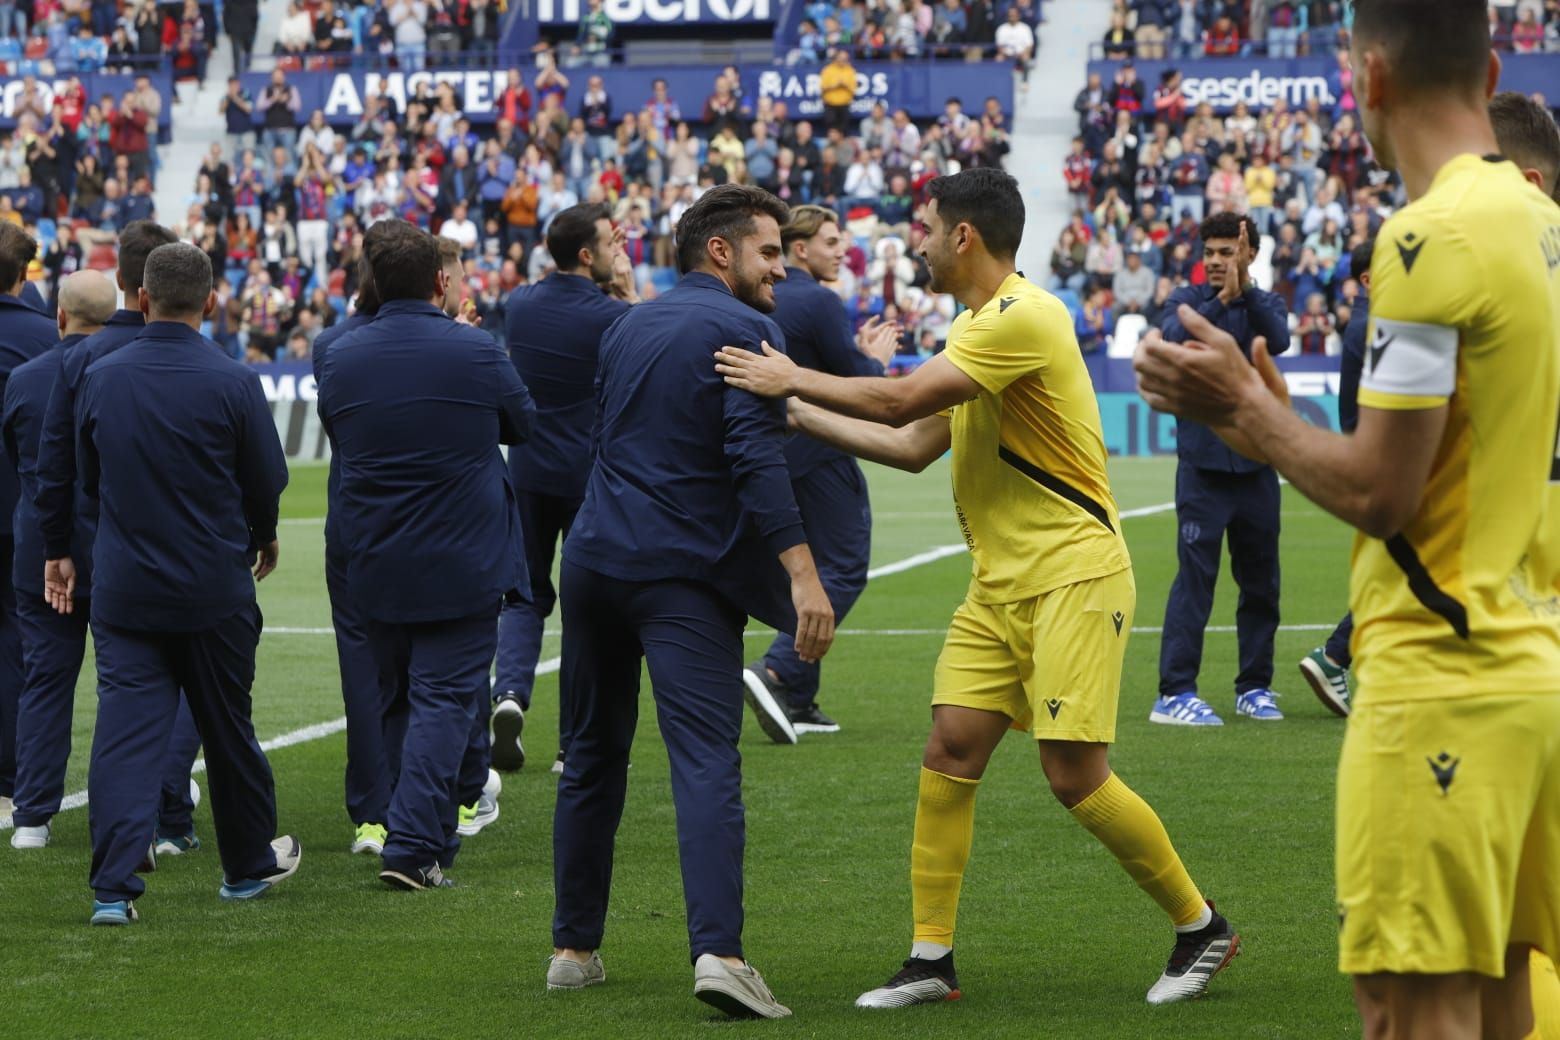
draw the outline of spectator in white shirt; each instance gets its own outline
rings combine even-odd
[[[396,57],[399,68],[405,72],[423,71],[426,63],[428,5],[420,0],[398,0],[388,8],[388,16],[394,32]]]
[[[880,150],[874,146],[858,156],[856,161],[847,170],[844,187],[847,205],[877,205],[885,187],[883,168],[879,160]]]
[[[911,120],[907,111],[903,109],[899,109],[894,112],[892,126],[889,133],[889,146],[885,153],[884,165],[885,169],[908,170],[911,164],[919,157],[921,142],[919,130]]]
[[[1023,85],[1027,88],[1030,62],[1035,51],[1035,38],[1032,28],[1022,21],[1021,14],[1016,5],[1008,9],[1006,22],[997,28],[995,38],[998,55],[1002,58],[1012,60],[1016,70],[1020,73]]]
[[[460,245],[463,257],[474,256],[479,238],[477,225],[469,218],[467,205],[463,200],[454,205],[451,215],[440,227],[439,236],[451,239]]]

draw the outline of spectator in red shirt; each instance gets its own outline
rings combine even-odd
[[[524,84],[520,70],[512,68],[508,73],[508,83],[498,99],[498,113],[500,118],[508,120],[523,133],[529,134],[532,101],[531,96]]]
[[[150,142],[148,130],[149,122],[148,115],[140,106],[134,92],[126,92],[117,108],[109,114],[108,119],[111,129],[111,147],[114,152],[128,157],[132,179],[150,175]]]
[[[1226,15],[1219,17],[1205,34],[1205,54],[1210,57],[1219,56],[1237,56],[1240,52],[1240,33],[1234,22]]]

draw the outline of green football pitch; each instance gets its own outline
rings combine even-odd
[[[968,558],[954,553],[874,577],[827,659],[822,702],[844,729],[779,748],[746,721],[747,953],[795,1018],[729,1028],[804,1037],[1311,1038],[1358,1035],[1348,983],[1336,973],[1331,845],[1334,766],[1343,728],[1312,696],[1294,668],[1344,610],[1349,533],[1287,487],[1283,504],[1284,626],[1276,646],[1284,723],[1258,723],[1233,717],[1234,587],[1225,572],[1206,643],[1203,691],[1227,723],[1209,732],[1151,725],[1161,618],[1174,567],[1173,460],[1114,460],[1113,478],[1136,568],[1139,602],[1122,691],[1115,769],[1158,809],[1192,874],[1243,934],[1244,951],[1198,1003],[1153,1009],[1142,998],[1163,966],[1172,936],[1158,909],[1048,794],[1033,743],[1014,733],[999,750],[979,795],[975,848],[963,891],[958,948],[963,1001],[896,1012],[857,1012],[851,1001],[897,968],[909,945],[908,853],[932,670],[946,622],[967,586]],[[266,623],[254,696],[256,728],[272,749],[281,829],[300,838],[305,852],[298,876],[254,904],[225,905],[207,804],[196,811],[205,849],[159,864],[131,929],[90,929],[88,815],[78,808],[57,816],[51,847],[26,854],[0,844],[0,1037],[13,1038],[300,1037],[671,1037],[701,1035],[718,1017],[693,999],[667,767],[646,689],[604,949],[607,984],[579,993],[544,992],[552,903],[550,832],[555,785],[556,673],[541,677],[526,732],[530,766],[505,778],[501,819],[466,844],[452,873],[460,887],[435,893],[393,893],[376,881],[377,858],[349,856],[342,773],[341,705],[322,569],[323,466],[298,465],[283,503],[281,568],[260,587]],[[917,477],[871,467],[876,568],[958,543],[944,462]],[[67,791],[83,789],[94,709],[91,677],[81,680]],[[557,656],[556,633],[549,634],[542,656]],[[753,657],[767,634],[749,631]]]

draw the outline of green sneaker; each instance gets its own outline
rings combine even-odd
[[[1346,718],[1350,713],[1351,693],[1346,669],[1334,663],[1321,648],[1317,648],[1299,663],[1299,669],[1319,700],[1336,715]]]
[[[383,825],[375,823],[365,823],[358,826],[354,842],[351,847],[351,853],[356,854],[368,853],[381,854],[387,837],[387,829]]]

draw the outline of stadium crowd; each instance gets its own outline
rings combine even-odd
[[[168,62],[179,78],[203,80],[212,45],[218,40],[218,17],[215,4],[191,0],[132,0],[122,3],[111,0],[34,0],[30,2],[0,2],[0,73],[15,76],[66,76],[104,72],[131,72],[156,68]],[[258,21],[258,0],[231,0],[223,5],[222,26],[232,37],[236,67],[244,67],[242,56],[251,47]]]

